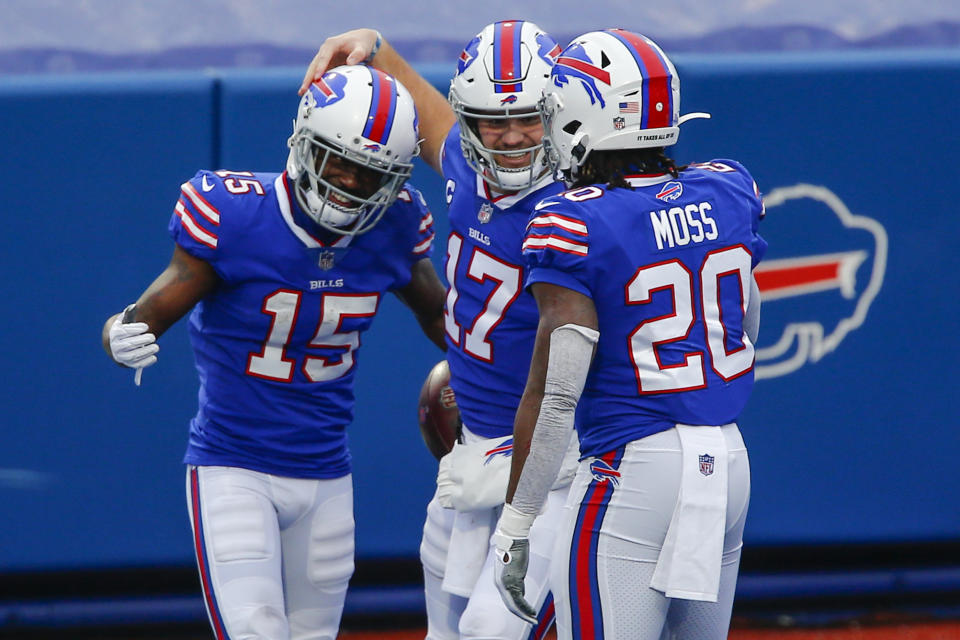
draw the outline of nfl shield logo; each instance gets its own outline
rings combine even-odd
[[[714,470],[714,465],[715,457],[708,454],[699,455],[699,465],[700,471],[704,476],[708,476],[712,474]]]
[[[625,119],[622,117],[616,117],[612,119],[615,130],[620,130],[624,129],[625,125]]]
[[[335,253],[332,251],[322,251],[319,256],[318,265],[321,269],[325,270],[329,270],[335,266]]]
[[[484,203],[478,212],[477,216],[480,223],[487,223],[491,219],[493,212],[493,206],[489,203]]]

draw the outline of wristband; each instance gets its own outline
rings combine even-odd
[[[376,30],[376,39],[374,45],[372,49],[366,58],[363,62],[368,65],[372,64],[374,58],[378,52],[381,47],[382,43],[382,36],[380,32]]]
[[[506,536],[513,539],[527,538],[531,527],[536,517],[536,514],[531,515],[518,510],[509,503],[505,503],[496,528],[496,533]]]

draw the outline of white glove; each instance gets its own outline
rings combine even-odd
[[[441,506],[464,512],[490,508],[503,504],[509,477],[512,452],[512,436],[500,438],[486,439],[469,444],[455,443],[451,451],[440,460],[437,482],[438,486],[437,498]]]
[[[502,600],[509,611],[531,624],[537,624],[537,612],[529,602],[524,598],[525,588],[524,580],[526,575],[529,558],[529,531],[535,517],[523,513],[513,508],[511,504],[505,504],[492,539],[495,548],[496,560],[494,567],[494,579]]]
[[[109,344],[112,358],[119,364],[139,370],[157,362],[156,354],[159,350],[155,335],[149,332],[149,326],[142,322],[123,323],[123,314],[119,314],[114,321],[109,330]]]

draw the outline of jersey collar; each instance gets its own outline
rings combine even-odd
[[[674,178],[668,173],[664,173],[660,174],[636,174],[624,176],[625,181],[631,186],[636,187],[640,187],[663,183]]]
[[[291,196],[290,186],[286,170],[275,179],[275,190],[281,215],[293,234],[308,248],[345,247],[349,245],[354,236],[348,235],[335,236],[336,240],[332,242],[324,242],[316,231],[312,233],[296,222],[295,218],[300,218],[306,224],[313,222],[300,210],[298,203]]]
[[[489,185],[479,174],[475,174],[477,194],[477,196],[490,202],[499,209],[504,210],[513,206],[531,194],[549,184],[553,181],[552,176],[548,173],[539,180],[525,190],[506,194],[500,193],[490,189]]]

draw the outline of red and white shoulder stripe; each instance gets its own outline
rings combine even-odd
[[[421,221],[418,231],[422,233],[423,232],[429,229],[431,229],[434,221],[431,213],[428,211]]]
[[[547,212],[532,219],[527,226],[528,230],[532,228],[556,227],[577,235],[586,236],[588,235],[586,224],[579,220],[555,213]]]
[[[419,224],[418,232],[421,236],[421,241],[416,244],[413,249],[413,253],[416,255],[424,254],[430,250],[435,234],[433,227],[433,218],[430,212],[426,211]]]
[[[215,225],[219,225],[220,221],[220,216],[219,211],[208,202],[196,189],[189,181],[181,184],[181,192],[202,215]]]
[[[218,238],[214,228],[220,224],[220,212],[205,199],[190,182],[185,182],[181,187],[181,196],[175,207],[175,211],[187,233],[198,242],[213,249],[217,248]]]
[[[582,256],[587,256],[589,248],[588,229],[586,224],[580,220],[552,212],[546,212],[535,217],[528,223],[526,236],[522,248],[526,250],[538,250],[547,249]]]

